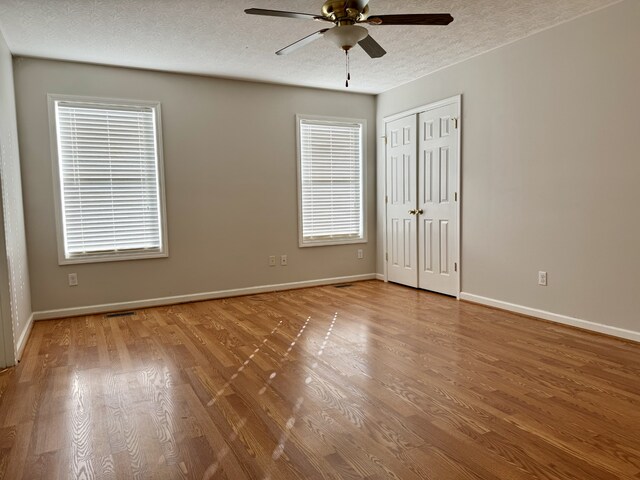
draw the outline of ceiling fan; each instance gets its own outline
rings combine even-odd
[[[347,60],[347,88],[350,77],[348,63],[348,53],[358,43],[371,58],[380,58],[387,53],[369,34],[367,29],[357,24],[380,25],[447,25],[453,21],[453,17],[449,13],[431,14],[410,14],[370,15],[369,11],[368,0],[327,0],[322,7],[321,15],[254,8],[244,10],[246,14],[313,20],[334,23],[333,27],[325,28],[309,35],[277,51],[276,55],[283,55],[291,53],[322,37],[331,41],[345,51]]]

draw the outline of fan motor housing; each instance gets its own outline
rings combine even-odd
[[[344,0],[327,0],[322,7],[322,16],[340,25],[345,24],[353,24],[366,18],[369,10],[368,4],[362,11],[352,8],[347,8],[347,2]]]

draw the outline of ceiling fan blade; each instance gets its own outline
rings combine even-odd
[[[309,35],[291,44],[276,52],[277,55],[283,55],[291,53],[296,50],[322,37],[325,32],[329,30],[328,27],[327,29],[323,29]]]
[[[359,42],[358,43],[365,51],[371,58],[379,58],[385,55],[386,51],[369,35]]]
[[[346,4],[346,8],[356,9],[360,12],[362,12],[369,2],[369,0],[347,0]]]
[[[283,11],[264,9],[254,8],[244,10],[246,14],[266,16],[282,17],[291,18],[311,20],[326,20],[324,17],[312,14]]]
[[[371,16],[363,22],[374,25],[449,25],[454,19],[449,13],[442,13],[440,14],[405,14],[377,15]]]

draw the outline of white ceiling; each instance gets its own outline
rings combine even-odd
[[[322,0],[0,0],[0,27],[13,54],[245,79],[344,90],[344,54],[324,38],[288,56],[275,56],[275,51],[325,26],[319,22],[247,15],[242,12],[250,7],[320,13]],[[351,56],[351,92],[379,93],[465,59],[616,2],[611,0],[371,0],[369,4],[372,14],[411,13],[451,13],[455,19],[450,26],[369,26],[370,33],[389,52],[381,59],[371,59],[358,47]]]

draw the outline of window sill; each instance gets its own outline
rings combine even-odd
[[[87,264],[120,261],[126,261],[159,258],[168,258],[168,251],[160,252],[156,251],[144,253],[145,252],[121,253],[112,253],[100,255],[90,255],[72,258],[65,258],[63,257],[59,258],[58,264],[60,265]]]
[[[310,247],[333,246],[341,245],[360,244],[367,243],[367,238],[356,238],[354,239],[336,239],[309,241],[299,241],[299,247],[302,248]]]

